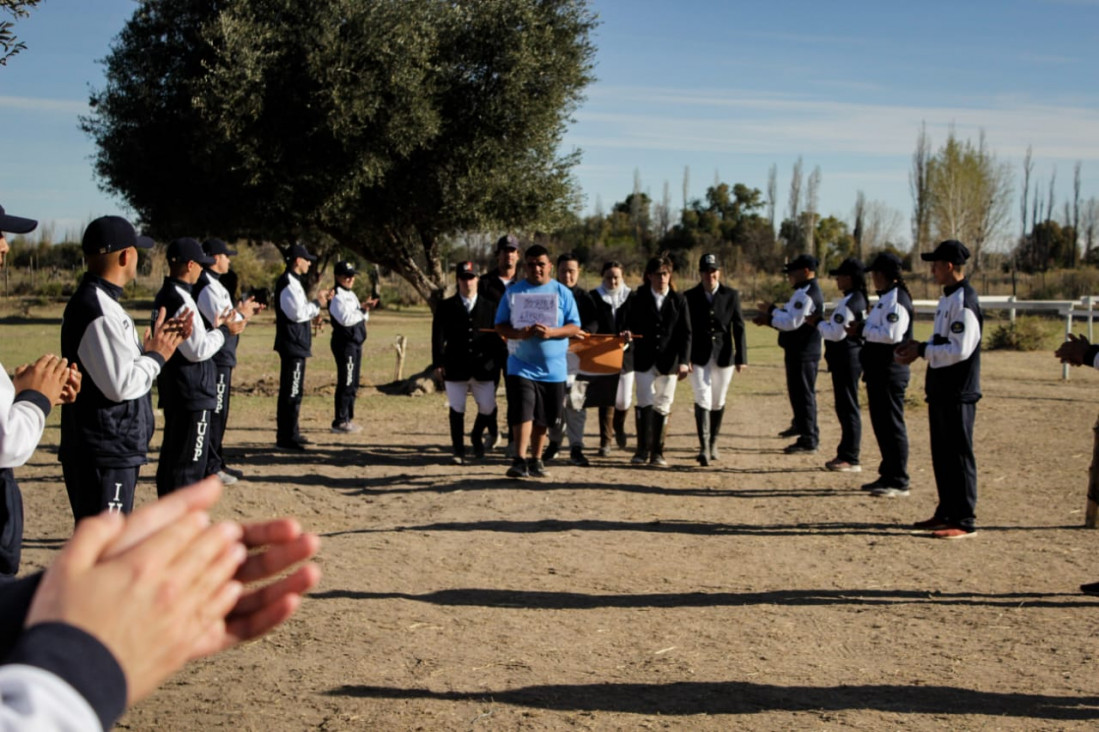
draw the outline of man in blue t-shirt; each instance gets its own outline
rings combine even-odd
[[[497,332],[508,341],[508,357],[506,369],[506,389],[508,404],[508,418],[516,448],[516,455],[507,473],[508,477],[547,477],[541,457],[548,428],[561,418],[567,375],[568,338],[580,332],[580,321],[576,303],[571,291],[553,278],[553,269],[547,248],[534,244],[525,253],[526,278],[508,287],[498,306],[495,320]],[[529,444],[531,448],[531,459],[523,460]]]

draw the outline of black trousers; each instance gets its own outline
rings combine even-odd
[[[359,384],[362,353],[362,344],[339,346],[333,344],[331,349],[335,358],[337,369],[337,380],[334,399],[334,419],[332,425],[334,427],[342,423],[352,421],[354,417],[354,406]]]
[[[851,464],[859,464],[861,437],[861,416],[858,398],[858,384],[862,371],[857,348],[842,347],[837,349],[830,349],[826,356],[830,371],[835,398],[835,412],[841,427],[841,440],[837,448],[836,457]]]
[[[0,575],[14,576],[18,571],[21,559],[21,548],[24,530],[23,525],[23,505],[21,493],[10,468],[0,469],[0,491],[4,492],[0,500],[0,560]]]
[[[164,409],[164,429],[159,461],[156,473],[157,496],[163,497],[177,489],[197,482],[207,475],[206,469],[208,456],[210,424],[210,410]]]
[[[866,384],[871,422],[881,456],[878,472],[882,481],[893,487],[909,487],[909,477],[907,469],[909,447],[904,412],[904,398],[910,375],[909,368],[894,363],[885,374],[866,374]]]
[[[62,461],[63,476],[75,523],[87,517],[96,515],[104,511],[119,512],[127,515],[132,512],[140,466],[120,467],[97,467],[89,461]]]
[[[300,433],[298,425],[300,409],[302,401],[305,373],[306,359],[287,356],[281,356],[280,386],[277,404],[277,442],[288,442],[296,440]]]
[[[977,499],[977,478],[972,438],[974,426],[976,403],[928,402],[932,459],[939,501],[935,516],[948,523],[971,530],[975,527],[975,510]]]
[[[819,359],[806,360],[798,353],[791,354],[787,352],[784,360],[785,364],[787,386],[790,403],[793,411],[793,426],[800,436],[797,442],[802,445],[813,448],[818,447],[819,439],[815,385],[819,367]]]
[[[216,405],[210,412],[209,451],[206,471],[207,475],[215,474],[222,470],[225,465],[222,450],[223,440],[227,425],[230,403],[232,367],[219,367],[217,368],[216,385]]]

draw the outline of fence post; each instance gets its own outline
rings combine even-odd
[[[1012,326],[1014,326],[1016,322],[1016,310],[1013,305],[1009,309],[1009,321]],[[1008,301],[1012,304],[1016,302],[1016,295],[1012,295],[1008,297]]]
[[[1072,333],[1072,307],[1070,306],[1066,310],[1065,331],[1065,341],[1069,340],[1069,337]],[[1062,364],[1062,381],[1068,381],[1069,379],[1070,367],[1068,363],[1066,362]]]
[[[1088,330],[1087,328],[1089,342],[1093,341],[1093,317],[1094,297],[1091,295],[1086,296],[1086,300],[1088,315],[1087,314],[1088,322]]]

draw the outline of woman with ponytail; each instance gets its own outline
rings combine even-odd
[[[836,305],[831,315],[818,319],[817,327],[823,338],[825,346],[825,359],[829,367],[835,395],[835,411],[841,426],[841,439],[834,458],[825,464],[826,469],[841,472],[858,472],[862,470],[859,462],[861,435],[861,418],[858,400],[858,382],[861,374],[860,355],[863,340],[857,328],[864,321],[868,302],[863,265],[858,259],[852,257],[844,260],[839,267],[830,271],[843,295]]]
[[[909,492],[909,476],[907,470],[909,449],[904,413],[904,398],[910,375],[909,366],[894,360],[895,345],[911,341],[914,316],[911,296],[903,280],[901,260],[892,253],[884,252],[877,255],[868,267],[879,301],[870,311],[861,331],[864,341],[861,357],[872,425],[882,458],[878,469],[879,478],[861,487],[880,497],[908,496]]]

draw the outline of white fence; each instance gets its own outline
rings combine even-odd
[[[1050,301],[1018,300],[1013,296],[980,296],[980,304],[982,311],[993,310],[1008,310],[1011,324],[1015,322],[1017,312],[1055,312],[1065,320],[1065,335],[1072,333],[1074,315],[1077,310],[1086,310],[1087,326],[1087,336],[1090,342],[1094,340],[1093,335],[1095,312],[1099,302],[1099,296],[1088,295],[1077,301]],[[934,314],[938,304],[938,300],[913,300],[913,306],[916,312],[922,314]],[[1062,380],[1069,380],[1070,368],[1069,364],[1062,364]]]

